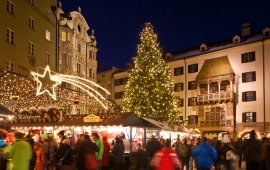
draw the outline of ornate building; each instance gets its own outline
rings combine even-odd
[[[255,34],[251,34],[249,23],[242,26],[242,36],[236,35],[229,39],[213,43],[203,43],[198,47],[186,49],[166,54],[165,58],[172,70],[173,75],[171,77],[174,82],[174,95],[178,98],[177,109],[180,114],[180,118],[186,123],[188,128],[195,128],[200,130],[202,134],[211,138],[219,136],[217,134],[228,133],[233,136],[244,137],[250,130],[255,129],[259,137],[266,135],[270,136],[270,89],[269,91],[270,80],[269,76],[270,72],[270,29],[266,28],[260,32]],[[128,70],[121,70],[123,71],[114,72],[112,76],[113,87],[111,91],[113,100],[120,106],[128,76]],[[98,74],[103,75],[104,71]]]
[[[59,55],[58,60],[59,64],[58,68],[58,72],[64,74],[76,76],[90,80],[96,82],[97,80],[97,62],[96,57],[98,49],[96,47],[97,44],[93,28],[91,31],[91,35],[88,34],[90,27],[81,13],[81,9],[79,7],[77,11],[69,12],[66,16],[60,8],[59,19]],[[69,114],[87,114],[91,112],[95,112],[99,109],[94,105],[96,105],[94,101],[90,100],[88,96],[80,89],[76,87],[69,84],[63,83],[62,87],[70,90],[70,96],[71,104],[73,100],[73,105],[69,105],[67,109]]]

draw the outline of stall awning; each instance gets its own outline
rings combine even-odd
[[[1,105],[0,106],[0,116],[5,117],[9,117],[7,116],[13,115],[13,112],[12,112],[7,108]]]
[[[135,113],[131,112],[126,112],[118,114],[118,116],[112,116],[109,118],[106,117],[106,114],[100,116],[100,117],[99,121],[84,121],[84,118],[65,119],[59,122],[55,122],[45,123],[42,122],[38,123],[18,123],[13,126],[18,127],[26,127],[41,126],[39,127],[48,126],[124,126],[143,127],[148,128],[161,129],[160,127],[155,124],[148,121],[142,118],[139,118]]]
[[[151,119],[143,117],[141,118],[157,126],[163,130],[166,131],[175,131],[171,126],[165,123],[161,122]]]

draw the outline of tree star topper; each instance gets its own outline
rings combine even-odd
[[[47,66],[43,74],[44,75],[39,74],[35,72],[31,72],[35,79],[38,83],[37,93],[36,94],[37,96],[43,94],[47,92],[55,101],[56,99],[56,94],[55,89],[60,83],[61,85],[61,81],[58,80],[54,78],[51,74],[49,66]]]

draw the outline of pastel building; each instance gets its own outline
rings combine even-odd
[[[199,47],[182,50],[165,54],[165,58],[173,73],[171,78],[174,82],[174,94],[178,100],[177,109],[180,113],[180,119],[184,120],[189,128],[197,128],[206,136],[211,138],[216,137],[221,132],[228,132],[232,135],[240,137],[244,137],[248,131],[255,129],[259,137],[263,135],[269,135],[270,131],[270,94],[269,85],[270,81],[269,77],[270,71],[269,65],[270,61],[270,29],[266,28],[261,32],[254,34],[250,34],[250,25],[246,24],[242,26],[242,35],[236,35],[229,39],[215,43],[202,43]],[[112,89],[113,99],[117,104],[121,105],[121,99],[123,95],[125,85],[128,79],[128,70],[124,70],[113,73],[113,80],[114,84]]]

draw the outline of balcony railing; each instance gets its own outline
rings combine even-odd
[[[222,92],[218,93],[214,93],[204,94],[198,95],[198,102],[216,101],[223,100],[228,100],[233,99],[233,92]]]

